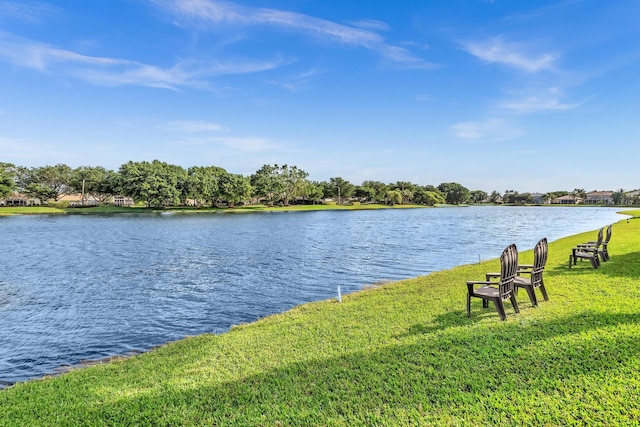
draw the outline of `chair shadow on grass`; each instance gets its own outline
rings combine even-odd
[[[489,303],[487,308],[483,308],[481,303],[472,306],[472,310],[471,317],[467,317],[466,309],[457,309],[435,316],[431,322],[411,325],[404,334],[398,334],[398,338],[416,335],[427,334],[445,330],[449,328],[466,326],[477,323],[488,318],[494,318],[499,322],[499,317],[493,304]],[[532,307],[527,298],[526,302],[523,300],[519,301],[521,313],[516,314],[511,306],[506,307],[507,313],[507,320],[512,319],[516,319],[523,315],[523,311],[525,312]],[[527,292],[522,292],[525,296]]]

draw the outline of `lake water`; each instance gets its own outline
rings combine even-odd
[[[613,208],[515,207],[470,207],[465,208],[257,213],[243,214],[127,214],[107,216],[80,215],[0,217],[0,387],[54,372],[62,366],[78,364],[82,361],[146,350],[163,343],[206,332],[221,333],[241,323],[286,310],[301,303],[337,297],[338,285],[343,293],[353,292],[369,284],[418,276],[460,265],[498,257],[505,246],[515,242],[521,250],[531,249],[542,236],[550,240],[598,228],[623,218]]]

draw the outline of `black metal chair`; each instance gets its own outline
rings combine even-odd
[[[545,301],[548,301],[548,295],[544,283],[543,276],[548,254],[548,244],[546,238],[542,238],[534,248],[534,261],[533,265],[518,265],[517,275],[515,279],[515,284],[517,288],[524,288],[527,292],[533,306],[538,306],[538,301],[534,290],[539,288]]]
[[[582,260],[586,259],[590,261],[593,268],[598,268],[600,265],[600,261],[599,257],[603,240],[604,227],[599,230],[598,234],[597,241],[580,244],[573,248],[569,260],[569,268],[577,264],[578,259]]]
[[[606,229],[605,236],[601,243],[601,246],[598,251],[601,261],[605,262],[609,260],[608,245],[611,238],[612,232],[612,225],[609,225]],[[592,241],[577,245],[579,247],[592,247],[597,245],[597,241]]]
[[[611,238],[612,232],[612,225],[608,225],[605,238],[602,243],[602,246],[599,251],[600,256],[602,260],[606,262],[610,259],[608,251],[608,245]]]
[[[517,288],[521,288],[525,289],[533,306],[538,306],[538,301],[535,290],[539,288],[542,293],[544,300],[548,302],[548,296],[544,282],[543,275],[548,255],[548,243],[546,237],[539,240],[534,248],[534,264],[518,264],[517,269],[517,274],[515,278],[516,293],[517,295]],[[487,273],[486,276],[487,281],[498,278],[501,274],[497,273]]]
[[[467,297],[467,316],[471,317],[471,298],[475,297],[483,299],[483,307],[487,307],[490,300],[493,303],[502,321],[506,320],[506,314],[504,304],[504,300],[510,300],[516,313],[520,313],[515,294],[516,290],[515,279],[517,271],[518,253],[516,246],[513,244],[505,248],[501,255],[500,260],[501,270],[498,282],[484,281],[467,281],[468,292]],[[476,289],[476,285],[481,285]]]

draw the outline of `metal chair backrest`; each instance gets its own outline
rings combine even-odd
[[[606,236],[602,244],[607,245],[611,237],[612,231],[612,225],[609,225],[607,228],[606,232]]]
[[[603,240],[604,227],[600,229],[598,233],[598,236],[596,244],[596,248],[600,246],[602,244]]]
[[[542,281],[542,275],[546,264],[548,253],[548,243],[546,238],[542,238],[536,245],[534,249],[534,265],[531,274],[531,284],[535,287],[539,286]]]
[[[499,286],[499,293],[502,300],[511,298],[515,292],[515,279],[517,272],[518,256],[518,252],[515,244],[510,244],[503,252],[500,258],[501,268],[501,272]]]

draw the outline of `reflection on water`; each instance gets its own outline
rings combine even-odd
[[[3,339],[0,349],[0,386],[54,372],[57,368],[87,360],[140,351],[190,335],[228,330],[232,325],[255,320],[305,302],[336,297],[338,285],[345,294],[379,282],[402,279],[498,256],[506,244],[515,243],[524,250],[530,248],[544,235],[550,240],[597,228],[622,218],[611,208],[473,207],[468,208],[242,214],[77,216],[24,216],[0,218],[0,329]]]

